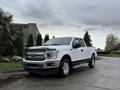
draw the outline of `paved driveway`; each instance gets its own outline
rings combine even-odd
[[[82,65],[81,68],[75,70],[69,77],[65,78],[59,78],[55,76],[35,77],[37,76],[26,76],[26,75],[20,78],[13,80],[15,79],[9,80],[5,84],[0,87],[0,90],[120,90],[120,58],[114,58],[102,57],[103,59],[96,62],[96,67],[93,69],[89,69],[87,65]]]

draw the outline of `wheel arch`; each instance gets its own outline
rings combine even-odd
[[[70,61],[71,67],[72,65],[72,60],[70,56],[71,55],[65,54],[61,59],[61,63],[63,59],[64,60],[66,58]]]
[[[95,53],[93,51],[92,56],[94,55],[95,57]]]

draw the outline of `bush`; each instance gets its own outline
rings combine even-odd
[[[120,50],[116,50],[118,51],[113,51],[112,54],[120,55]]]

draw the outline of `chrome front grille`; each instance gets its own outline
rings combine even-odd
[[[37,61],[41,61],[45,60],[45,50],[41,49],[29,49],[26,51],[25,58],[26,60]]]

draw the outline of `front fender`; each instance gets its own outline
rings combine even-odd
[[[58,53],[58,58],[56,59],[60,60],[64,57],[63,56],[67,55],[71,56],[71,54],[69,52],[65,51],[61,52]]]

